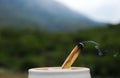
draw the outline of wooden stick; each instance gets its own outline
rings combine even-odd
[[[63,64],[62,66],[62,69],[67,69],[70,68],[72,64],[74,63],[74,61],[76,60],[80,53],[80,46],[82,47],[83,44],[81,45],[81,44],[75,46],[74,49],[71,52]],[[80,45],[80,46],[79,46]]]

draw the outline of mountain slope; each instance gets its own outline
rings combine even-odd
[[[24,21],[29,21],[37,24],[43,26],[41,27],[48,30],[57,31],[62,31],[60,30],[65,31],[74,30],[96,26],[96,25],[100,25],[100,24],[89,19],[88,18],[81,14],[81,15],[75,12],[74,12],[63,5],[58,3],[53,0],[0,0],[0,23],[4,24],[8,23],[17,25],[16,23],[16,21],[19,25],[21,20],[23,21],[26,20]]]

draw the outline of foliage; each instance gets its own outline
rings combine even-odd
[[[82,52],[80,56],[74,64],[73,66],[82,66],[89,67],[91,70],[91,74],[94,75],[106,76],[109,75],[116,77],[120,77],[120,71],[119,73],[120,67],[119,69],[120,63],[120,57],[119,53],[120,49],[120,35],[119,37],[120,30],[120,26],[119,24],[115,26],[113,25],[109,25],[105,28],[100,28],[92,29],[81,31],[69,33],[49,32],[44,32],[43,30],[37,29],[22,29],[4,28],[0,29],[0,67],[14,70],[27,71],[29,68],[47,66],[61,66],[65,59],[73,48],[79,41],[92,40],[98,42],[100,45],[100,47],[105,54],[105,55],[100,57],[97,55],[97,51],[94,47],[94,46],[90,44],[86,45]]]

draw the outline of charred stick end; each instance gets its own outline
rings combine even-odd
[[[80,42],[76,45],[81,49],[85,48],[84,47],[84,44]]]

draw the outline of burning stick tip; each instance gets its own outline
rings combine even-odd
[[[79,42],[77,46],[82,49],[84,46],[85,45],[81,42]]]

